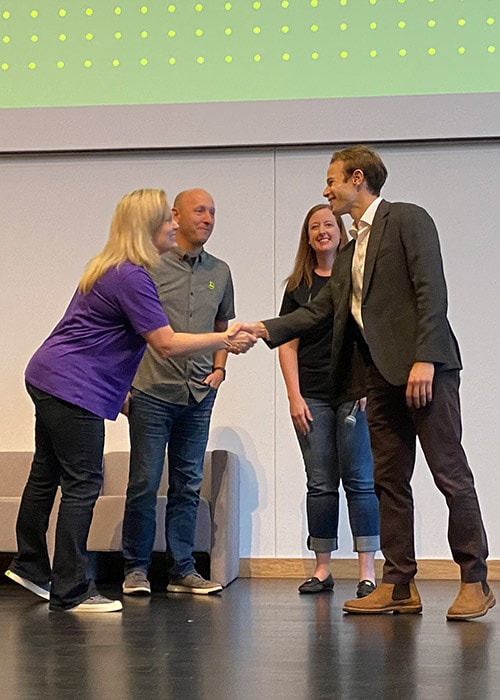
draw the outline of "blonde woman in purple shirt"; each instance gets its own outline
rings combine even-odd
[[[25,375],[27,390],[35,405],[35,451],[30,474],[23,495],[16,525],[18,552],[6,573],[8,577],[49,602],[49,610],[84,612],[109,612],[122,610],[122,602],[102,597],[88,576],[86,544],[94,506],[101,488],[104,439],[104,419],[115,420],[125,400],[133,377],[147,344],[162,357],[196,354],[224,349],[236,354],[247,351],[256,341],[255,337],[241,330],[237,323],[222,333],[191,334],[174,332],[170,327],[149,272],[158,263],[159,255],[175,245],[175,225],[164,190],[142,189],[125,195],[117,206],[111,223],[109,239],[103,251],[91,260],[63,317],[29,362]],[[58,516],[53,564],[49,560],[46,539],[47,524],[59,485],[62,493]]]

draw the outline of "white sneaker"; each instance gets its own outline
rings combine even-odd
[[[5,571],[5,576],[47,601],[50,599],[50,583],[47,583],[46,586],[40,585],[33,582],[23,577],[10,570]]]
[[[123,606],[119,600],[110,600],[99,594],[95,594],[97,595],[91,596],[77,605],[67,610],[69,612],[89,612],[100,613],[121,611]]]

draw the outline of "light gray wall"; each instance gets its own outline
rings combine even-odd
[[[201,103],[15,108],[2,108],[0,115],[0,152],[122,149],[219,147],[312,144],[329,143],[334,124],[337,140],[353,142],[360,140],[382,142],[474,138],[498,138],[500,134],[500,92],[486,93],[442,94],[314,99],[218,102]]]
[[[95,155],[11,157],[0,160],[1,312],[4,327],[0,339],[0,450],[32,450],[33,410],[23,388],[23,371],[28,358],[61,316],[87,260],[103,247],[114,205],[125,192],[143,186],[164,187],[171,200],[178,190],[199,185],[212,191],[217,205],[216,229],[207,248],[230,263],[235,281],[238,319],[254,320],[275,314],[282,294],[282,281],[291,268],[303,215],[312,204],[319,202],[332,146],[325,147],[159,153],[138,155]],[[494,400],[496,385],[495,351],[500,343],[496,304],[496,272],[500,251],[496,222],[500,143],[392,146],[380,147],[390,173],[384,194],[387,199],[413,201],[427,208],[436,221],[440,234],[450,294],[450,318],[461,345],[465,369],[462,378],[464,443],[475,474],[493,557],[500,557],[500,520],[496,517],[499,493],[497,459],[497,425]],[[220,392],[213,419],[210,447],[236,450],[242,463],[241,515],[241,557],[305,557],[304,478],[300,455],[288,416],[287,401],[274,353],[261,344],[246,356],[229,358],[228,377]],[[419,458],[414,481],[418,556],[429,558],[449,557],[446,539],[446,511],[442,498],[433,485],[423,461]],[[107,425],[107,450],[128,448],[125,419]],[[350,536],[343,504],[339,556],[352,557]]]

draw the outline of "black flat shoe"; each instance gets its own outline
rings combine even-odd
[[[363,598],[373,592],[376,588],[376,584],[368,580],[363,580],[358,583],[356,591],[356,598]]]
[[[299,586],[298,590],[300,594],[309,593],[318,593],[328,591],[332,591],[334,586],[334,582],[333,578],[330,573],[324,581],[320,581],[317,577],[313,577],[308,579],[303,583]]]

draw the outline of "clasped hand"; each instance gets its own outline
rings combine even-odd
[[[245,324],[237,323],[231,326],[225,333],[225,349],[229,352],[235,354],[240,354],[245,353],[254,346],[258,339],[257,336],[247,330]]]

